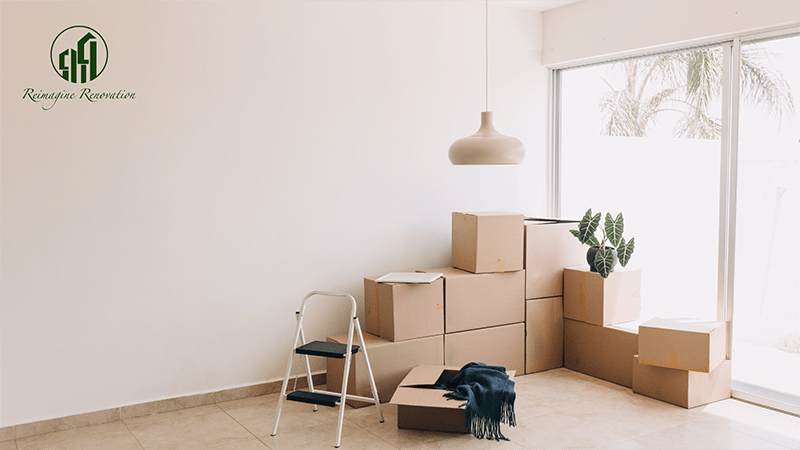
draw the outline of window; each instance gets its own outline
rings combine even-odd
[[[800,279],[800,242],[795,238],[800,220],[800,124],[796,110],[800,92],[800,35],[764,41],[744,42],[741,47],[741,83],[738,129],[738,147],[735,212],[735,261],[733,297],[733,334],[732,353],[734,388],[744,392],[750,390],[780,403],[790,403],[800,398]],[[753,95],[763,100],[754,102]],[[750,86],[761,83],[756,89]]]
[[[636,249],[629,265],[642,268],[642,317],[691,317],[728,320],[732,327],[730,352],[737,395],[800,414],[800,301],[800,241],[791,238],[800,220],[800,135],[796,103],[800,93],[800,37],[795,29],[741,42],[739,38],[706,46],[554,71],[555,122],[553,160],[555,214],[580,219],[586,210],[625,214],[625,236],[636,237]]]
[[[721,111],[720,104],[722,51],[719,47],[672,53],[561,71],[561,216],[580,219],[587,209],[625,215],[625,236],[636,237],[636,247],[629,266],[642,268],[642,317],[685,317],[716,318],[719,214],[720,133]]]

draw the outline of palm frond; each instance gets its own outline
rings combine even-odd
[[[721,121],[710,112],[721,95],[722,87],[723,57],[721,48],[709,48],[686,52],[674,53],[634,59],[612,65],[614,71],[623,70],[626,76],[626,84],[620,89],[612,89],[601,96],[600,107],[603,135],[641,137],[646,136],[647,129],[655,124],[660,113],[668,110],[678,112],[682,115],[673,129],[673,137],[701,139],[719,139],[721,132]],[[742,96],[746,101],[763,109],[780,123],[795,114],[794,101],[790,87],[783,75],[773,65],[774,54],[757,45],[742,47],[741,82]]]
[[[752,44],[742,48],[741,75],[741,87],[742,97],[749,103],[764,110],[777,121],[779,127],[785,120],[794,116],[795,112],[794,101],[791,89],[787,81],[780,72],[770,69],[774,55],[759,44]]]

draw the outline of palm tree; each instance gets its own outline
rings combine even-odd
[[[662,113],[670,111],[679,113],[680,117],[673,129],[673,137],[708,139],[719,139],[721,131],[720,118],[711,116],[709,112],[713,102],[721,95],[723,58],[722,48],[709,48],[689,52],[673,53],[630,60],[614,64],[612,70],[624,69],[626,82],[622,89],[615,89],[604,79],[611,90],[601,97],[600,106],[603,123],[602,134],[610,136],[645,136],[648,126],[653,125]],[[742,99],[762,108],[780,124],[786,116],[793,116],[795,111],[792,94],[788,84],[781,73],[771,68],[770,60],[774,55],[759,45],[749,45],[742,49],[741,74]]]

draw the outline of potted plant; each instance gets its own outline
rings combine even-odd
[[[595,233],[600,223],[602,213],[592,214],[591,207],[585,214],[579,224],[578,230],[569,230],[581,243],[591,246],[587,253],[587,260],[591,271],[599,273],[603,278],[607,278],[613,270],[618,260],[624,268],[631,257],[634,250],[634,237],[627,242],[622,236],[624,225],[622,212],[614,218],[606,212],[604,227],[602,228],[603,236],[601,241],[595,237]],[[606,245],[607,241],[611,245]]]

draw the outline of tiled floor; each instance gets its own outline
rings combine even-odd
[[[800,449],[800,418],[765,409],[731,399],[688,410],[635,394],[631,390],[565,369],[558,369],[516,378],[516,414],[518,426],[511,428],[503,425],[503,432],[511,441],[505,442],[478,440],[469,435],[403,430],[396,428],[396,409],[384,404],[385,423],[379,423],[375,408],[347,409],[341,449],[448,448],[467,449],[500,448],[523,449],[595,448],[620,449]],[[321,407],[319,412],[312,412],[309,405],[286,402],[277,437],[270,436],[278,395],[272,394],[48,434],[0,443],[0,450],[26,449],[240,449],[333,448],[338,410]]]

